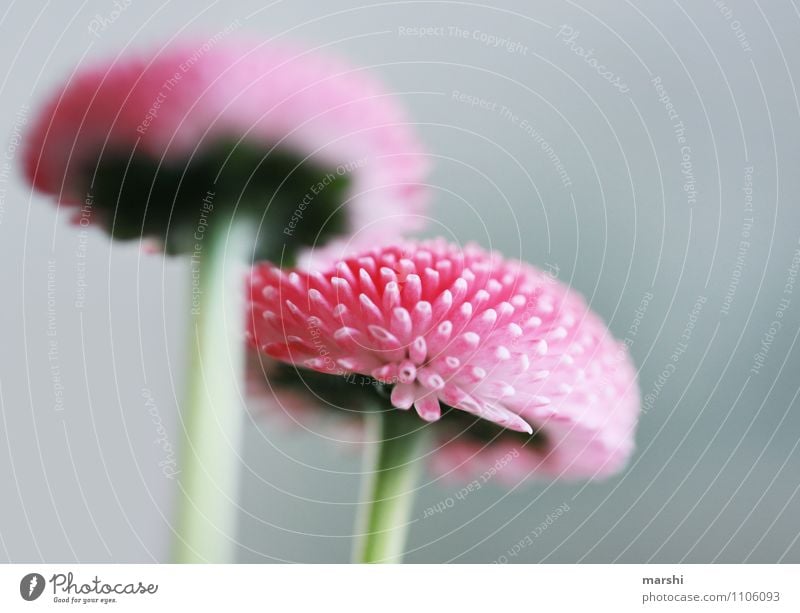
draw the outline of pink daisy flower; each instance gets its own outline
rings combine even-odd
[[[632,451],[634,429],[640,405],[635,372],[624,345],[615,341],[602,321],[587,308],[582,298],[551,276],[530,266],[469,245],[465,249],[439,241],[379,247],[342,261],[324,271],[282,271],[269,264],[259,265],[250,276],[252,345],[281,362],[332,376],[329,385],[342,398],[348,385],[354,398],[353,373],[371,377],[397,410],[413,410],[425,421],[436,422],[439,450],[433,457],[438,472],[457,474],[504,465],[496,472],[511,481],[534,472],[553,476],[596,477],[619,471]]]
[[[233,203],[260,218],[270,207],[274,212],[265,223],[279,226],[276,233],[287,243],[296,241],[303,247],[327,248],[328,254],[341,254],[343,250],[373,243],[377,236],[395,235],[419,227],[426,197],[422,184],[428,166],[402,107],[371,76],[336,59],[281,44],[194,41],[172,44],[154,53],[131,55],[78,68],[64,87],[55,93],[34,122],[25,153],[25,172],[33,185],[68,205],[81,206],[91,199],[92,216],[119,238],[153,239],[171,252],[189,252],[194,241],[181,239],[182,225],[194,232],[205,196],[211,190],[215,205]],[[264,255],[276,258],[282,254],[282,244]]]

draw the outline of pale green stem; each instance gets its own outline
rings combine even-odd
[[[363,497],[356,527],[356,540],[353,559],[357,563],[400,563],[406,547],[406,540],[419,472],[426,433],[425,423],[395,409],[383,411],[371,411],[364,414],[374,434],[374,443],[367,443],[367,459],[364,477]]]
[[[255,230],[249,220],[234,220],[227,224],[215,220],[197,243],[192,259],[192,285],[191,322],[188,341],[188,364],[186,400],[181,412],[183,427],[176,520],[173,561],[180,563],[224,563],[233,561],[238,500],[238,479],[243,421],[243,405],[240,387],[243,382],[244,360],[243,333],[245,329],[244,279],[245,265],[252,253]]]

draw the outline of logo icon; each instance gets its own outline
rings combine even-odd
[[[27,601],[33,601],[40,597],[44,590],[45,586],[45,579],[41,574],[35,573],[30,573],[23,577],[20,583],[20,594],[23,599]]]

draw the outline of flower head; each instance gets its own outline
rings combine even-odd
[[[462,249],[439,240],[378,248],[341,261],[324,272],[282,271],[267,263],[256,268],[251,275],[251,339],[254,345],[279,361],[346,380],[352,372],[369,376],[388,393],[392,407],[405,410],[413,408],[424,421],[442,421],[440,443],[453,451],[442,458],[441,465],[468,456],[494,462],[494,455],[512,445],[523,450],[538,472],[579,475],[606,474],[618,470],[632,450],[632,435],[639,407],[635,373],[624,346],[614,341],[604,323],[588,309],[580,296],[544,272],[471,245]],[[517,465],[532,468],[529,461]]]
[[[91,204],[93,216],[117,238],[154,239],[170,252],[191,252],[200,214],[223,204],[264,219],[263,226],[274,228],[271,251],[255,255],[275,259],[296,247],[341,247],[344,236],[351,247],[372,243],[376,237],[417,227],[426,195],[420,184],[427,171],[421,148],[399,104],[370,76],[331,57],[280,44],[257,44],[212,40],[172,44],[154,53],[134,54],[80,68],[46,105],[34,123],[25,155],[25,172],[33,185],[68,205]]]

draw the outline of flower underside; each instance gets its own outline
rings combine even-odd
[[[85,164],[83,172],[93,211],[115,239],[156,239],[170,255],[193,253],[206,231],[225,231],[234,216],[245,216],[260,228],[253,254],[255,260],[265,259],[291,265],[299,248],[325,244],[327,238],[346,232],[347,226],[344,203],[349,185],[348,178],[290,153],[276,149],[272,151],[247,143],[229,143],[222,141],[198,151],[191,159],[157,159],[143,152],[105,152],[96,163]]]
[[[268,365],[268,373],[261,369],[270,388],[283,391],[296,390],[308,395],[308,402],[316,402],[328,412],[344,419],[355,418],[368,411],[393,409],[390,400],[391,386],[381,382],[373,377],[352,374],[339,376],[332,376],[316,371],[298,368],[289,364],[277,362]],[[452,439],[472,440],[481,445],[489,444],[500,436],[517,438],[521,446],[531,449],[547,449],[548,438],[544,428],[535,426],[531,434],[506,430],[494,423],[442,403],[440,422]],[[408,415],[409,420],[414,417],[404,412],[397,415]],[[442,440],[446,441],[448,437],[444,436]]]

